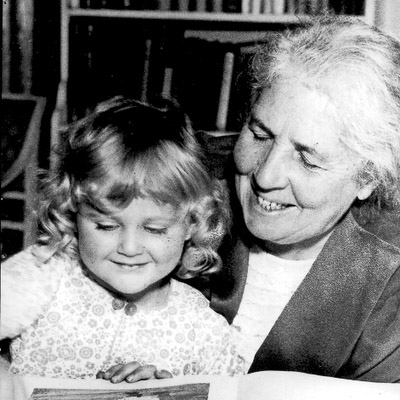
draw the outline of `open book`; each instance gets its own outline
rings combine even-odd
[[[331,400],[400,400],[400,384],[374,383],[331,378],[295,372],[266,371],[251,374],[238,378],[234,378],[218,376],[189,376],[171,379],[143,381],[132,384],[125,383],[115,384],[101,380],[71,380],[28,377],[15,377],[15,387],[1,400],[50,400],[54,399],[71,400],[137,400],[243,400]]]

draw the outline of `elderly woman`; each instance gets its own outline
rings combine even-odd
[[[224,315],[240,331],[242,351],[246,354],[250,372],[265,370],[289,370],[337,377],[382,382],[400,382],[400,234],[398,213],[383,225],[381,217],[397,207],[400,200],[400,44],[361,22],[345,18],[325,19],[280,38],[278,42],[259,51],[254,62],[254,102],[246,125],[234,149],[236,191],[244,224],[239,224],[220,252],[225,256],[225,266],[221,273],[212,279],[210,294],[212,307]],[[373,208],[377,216],[367,224],[369,230],[385,236],[385,240],[361,227],[352,214],[365,219]]]

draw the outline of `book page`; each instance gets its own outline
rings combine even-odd
[[[365,382],[326,377],[296,372],[264,371],[247,375],[240,378],[234,378],[218,376],[188,376],[172,379],[143,381],[131,384],[125,383],[113,384],[108,381],[91,379],[54,379],[35,377],[21,377],[13,376],[13,385],[8,385],[7,392],[3,391],[5,382],[2,378],[2,400],[87,400],[91,399],[102,400],[168,400],[262,400],[377,400],[400,400],[400,384]]]
[[[2,400],[88,400],[94,399],[99,400],[184,400],[188,399],[199,400],[231,400],[236,399],[237,393],[238,380],[233,378],[216,376],[187,376],[180,378],[141,381],[136,383],[125,383],[113,384],[109,381],[92,379],[55,379],[36,377],[15,377],[13,392],[9,397],[3,397]]]
[[[240,379],[237,400],[323,400],[400,400],[400,384],[376,383],[350,380],[320,376],[296,372],[264,371],[247,375]]]

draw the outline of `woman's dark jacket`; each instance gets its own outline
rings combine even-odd
[[[355,220],[352,213],[348,213],[335,229],[303,281],[285,308],[257,353],[249,372],[265,370],[280,370],[295,371],[328,376],[381,382],[400,382],[400,228],[396,222],[389,221],[383,226],[379,221],[363,229]],[[232,322],[237,312],[243,293],[247,274],[249,251],[244,239],[236,231],[221,249],[224,266],[220,273],[212,277],[205,293],[211,299],[211,307]],[[386,237],[380,239],[376,234]]]

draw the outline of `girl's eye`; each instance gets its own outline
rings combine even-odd
[[[112,231],[117,230],[119,226],[114,224],[96,223],[96,228],[97,230],[106,231]]]
[[[163,228],[159,227],[146,226],[145,229],[148,232],[152,234],[161,235],[167,233],[167,228],[161,227]]]
[[[320,167],[314,164],[310,163],[306,157],[305,157],[303,153],[299,153],[300,155],[300,160],[302,164],[306,169],[313,170],[319,169]]]

